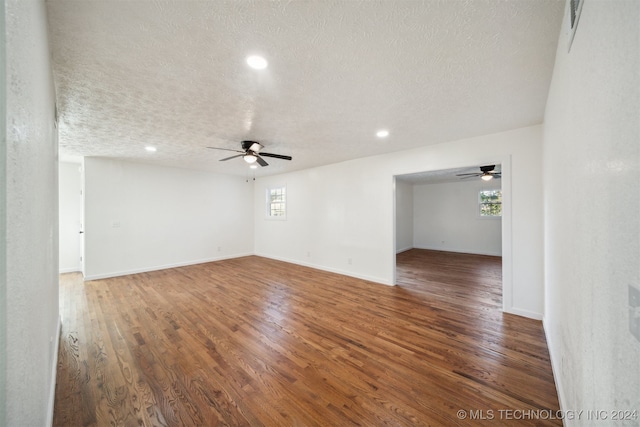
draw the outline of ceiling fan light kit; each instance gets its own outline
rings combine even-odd
[[[473,177],[479,177],[485,181],[491,181],[494,177],[497,179],[501,178],[501,171],[495,171],[495,165],[480,166],[480,172],[457,174],[461,179],[465,179]]]

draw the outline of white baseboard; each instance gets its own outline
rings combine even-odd
[[[550,334],[547,328],[547,321],[543,317],[542,322],[544,331],[552,369],[553,376],[559,401],[560,410],[564,413],[566,407],[564,403],[565,401],[564,396],[565,396],[560,375],[561,371],[560,361],[556,355],[555,347]],[[568,420],[564,419],[562,424],[567,427]]]
[[[488,251],[481,251],[469,249],[461,248],[440,247],[420,246],[414,246],[415,249],[419,249],[439,251],[448,252],[463,253],[479,255],[498,256],[502,256],[502,254],[500,253]]]
[[[70,267],[68,268],[60,268],[59,270],[59,274],[71,273],[75,272],[79,272],[81,271],[81,267]]]
[[[47,421],[46,426],[50,427],[53,423],[54,410],[55,400],[55,394],[57,374],[57,368],[58,356],[62,322],[60,315],[58,318],[57,331],[54,338],[54,343],[50,382],[49,399],[47,411]]]
[[[148,272],[193,265],[230,259],[253,255],[253,253],[244,253],[240,254],[237,254],[225,256],[203,259],[183,262],[154,266],[146,267],[135,269],[111,272],[91,275],[85,275],[84,280],[86,281],[93,280],[97,280],[128,275]]]
[[[395,284],[381,278],[377,277],[362,275],[350,271],[333,268],[321,265],[303,262],[296,260],[280,257],[267,255],[265,254],[256,253],[255,255],[261,257],[289,263],[324,271],[330,272],[368,281],[389,286],[394,286]]]
[[[524,317],[530,318],[536,320],[542,320],[543,317],[541,313],[539,313],[523,309],[512,307],[504,307],[503,311],[507,313],[518,315]]]
[[[403,248],[399,249],[396,249],[396,254],[397,254],[413,249],[413,247],[411,246]]]

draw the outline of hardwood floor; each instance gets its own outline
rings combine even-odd
[[[559,409],[541,322],[500,312],[500,258],[415,250],[398,255],[398,286],[391,287],[258,257],[249,257],[84,283],[79,274],[61,275],[61,314],[63,319],[54,414],[54,426],[161,425],[208,426],[223,425],[261,426],[496,425],[562,425],[561,421],[544,419]]]

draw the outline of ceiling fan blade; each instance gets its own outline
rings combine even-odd
[[[241,157],[242,157],[246,154],[242,153],[244,154],[240,154],[229,157],[222,159],[218,160],[221,161],[226,161],[234,158]]]
[[[292,157],[290,156],[276,154],[268,153],[261,152],[260,155],[262,156],[276,158],[286,160],[292,160]]]
[[[261,165],[259,166],[265,167],[263,166],[268,166],[268,163],[263,159],[259,156],[254,154],[255,155],[257,159],[257,163]]]
[[[461,180],[466,179],[473,178],[478,176],[480,175],[473,175],[465,174],[468,176],[463,176],[459,179],[463,179]]]
[[[483,174],[481,173],[467,173],[463,174],[456,174],[456,176],[479,176]]]
[[[207,147],[205,148],[212,149],[220,150],[231,151],[240,153],[244,153],[244,151],[237,150],[233,149],[229,149],[216,147]]]

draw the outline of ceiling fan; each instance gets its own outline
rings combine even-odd
[[[484,166],[481,166],[480,169],[481,172],[469,173],[459,174],[455,175],[463,178],[460,179],[466,179],[468,178],[480,176],[482,180],[488,181],[494,178],[498,179],[501,178],[501,172],[494,171],[496,165],[488,165]]]
[[[249,164],[258,163],[261,167],[268,166],[268,163],[261,157],[269,157],[287,160],[292,160],[291,156],[262,152],[259,151],[264,147],[259,142],[246,140],[241,142],[242,150],[238,150],[215,147],[208,147],[206,148],[237,152],[239,154],[222,159],[219,161],[226,161],[234,158],[241,157]]]

